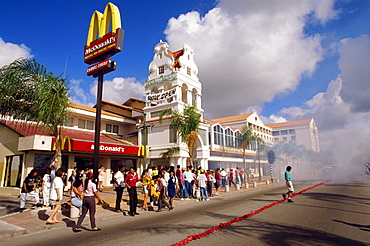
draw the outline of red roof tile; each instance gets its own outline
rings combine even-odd
[[[302,120],[286,122],[270,124],[266,125],[267,126],[273,128],[282,127],[298,125],[308,124],[310,123],[312,119],[304,119],[306,120]]]
[[[20,135],[24,137],[34,135],[38,135],[53,136],[53,134],[48,130],[36,125],[36,124],[31,123],[25,124],[16,124],[12,122],[4,122],[0,123],[16,132]],[[67,136],[71,139],[85,140],[90,141],[94,141],[94,139],[95,133],[91,131],[81,130],[82,129],[63,128],[61,134],[63,137]],[[102,134],[100,134],[100,142],[104,143],[108,143],[121,144],[123,144],[109,137]]]
[[[249,116],[253,114],[254,113],[250,113],[246,114],[238,115],[234,116],[230,116],[221,118],[212,119],[208,121],[210,121],[215,123],[230,122],[228,121],[240,120],[248,118]]]

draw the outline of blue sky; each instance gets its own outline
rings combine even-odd
[[[370,90],[369,82],[370,12],[370,0],[304,0],[300,1],[266,0],[255,1],[249,0],[138,0],[112,1],[120,9],[123,28],[125,32],[123,51],[112,58],[117,61],[117,70],[105,76],[103,99],[122,103],[130,97],[141,97],[144,91],[143,83],[148,75],[148,66],[152,59],[154,46],[161,40],[167,41],[172,51],[180,50],[186,41],[193,46],[203,88],[202,95],[202,105],[207,119],[233,115],[255,111],[262,116],[265,123],[314,118],[319,127],[322,145],[327,147],[343,141],[354,135],[365,136],[361,144],[369,144],[370,101],[368,97]],[[86,75],[87,66],[83,61],[83,47],[86,41],[91,14],[96,10],[103,12],[107,2],[97,0],[67,1],[6,1],[0,0],[0,67],[19,57],[32,57],[56,74],[65,74],[70,84],[73,102],[91,106],[95,103],[96,80]],[[345,150],[345,146],[334,146],[338,150]]]

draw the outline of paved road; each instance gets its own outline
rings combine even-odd
[[[15,196],[7,195],[0,195],[0,217],[19,211],[19,198]],[[31,205],[29,206],[28,205],[26,206],[31,207]]]
[[[222,229],[198,240],[192,241],[189,245],[333,245],[370,245],[370,206],[369,183],[339,183],[329,182],[306,192],[294,198],[295,203],[281,203],[249,218]],[[223,223],[257,210],[281,199],[281,195],[285,190],[284,184],[227,197],[223,197],[206,202],[200,202],[178,206],[172,211],[163,211],[162,213],[146,212],[134,217],[124,217],[100,221],[96,222],[103,230],[98,232],[84,231],[75,235],[72,231],[74,220],[64,220],[65,224],[59,228],[19,237],[3,241],[1,245],[122,245],[169,245],[180,241],[190,235],[197,234]],[[320,182],[295,182],[296,191],[303,190]],[[90,228],[87,216],[84,224],[86,228]]]

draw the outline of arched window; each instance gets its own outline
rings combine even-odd
[[[197,90],[194,88],[192,91],[192,105],[196,106],[197,104],[197,100],[196,96],[197,94]]]
[[[214,141],[216,145],[224,145],[223,137],[224,133],[224,129],[219,125],[215,126],[214,127]]]
[[[182,87],[182,96],[181,100],[185,103],[188,103],[187,94],[187,92],[188,88],[186,84],[183,84]]]
[[[225,130],[225,138],[226,146],[234,147],[232,146],[234,146],[233,141],[234,143],[233,138],[233,133],[231,129],[229,128]]]

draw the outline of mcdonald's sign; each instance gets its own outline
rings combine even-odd
[[[121,28],[121,22],[120,13],[118,7],[111,3],[108,3],[106,6],[103,14],[98,11],[94,12],[91,18],[90,23],[86,45],[84,47],[84,62],[88,64],[93,64],[104,60],[108,58],[121,51],[122,51],[123,40],[124,32]],[[112,30],[113,31],[109,32],[110,24],[112,24]]]
[[[65,136],[64,138],[60,135],[58,135],[55,141],[53,146],[53,150],[56,150],[57,146],[56,148],[56,144],[59,140],[60,148],[62,150],[64,150],[65,146],[65,144],[68,140],[68,151],[71,151],[72,150],[71,145],[71,141],[69,137],[70,136]]]
[[[138,154],[136,155],[141,156],[145,156],[143,155],[148,156],[149,156],[149,148],[148,146],[144,147],[143,145],[140,145],[138,149]]]

